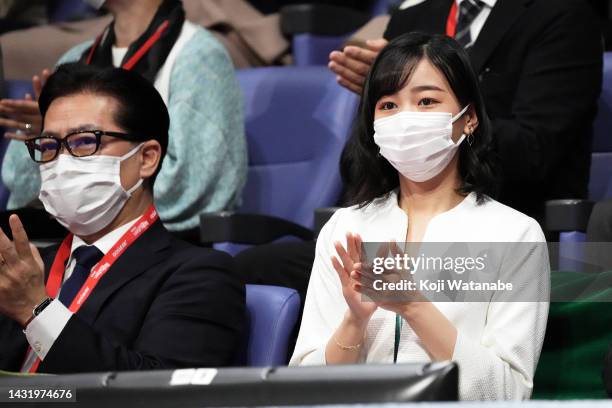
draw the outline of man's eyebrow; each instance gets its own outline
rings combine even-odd
[[[67,134],[90,130],[96,130],[100,129],[100,125],[90,124],[82,124],[77,127],[68,129]]]
[[[42,137],[58,137],[58,133],[51,131],[44,131],[39,135]]]
[[[65,134],[70,134],[84,131],[93,130],[97,130],[101,127],[100,126],[93,124],[83,124],[73,128],[68,129],[67,133]],[[43,131],[40,136],[58,137],[62,137],[59,133],[52,131]]]

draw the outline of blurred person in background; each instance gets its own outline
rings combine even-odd
[[[109,0],[105,1],[90,1],[98,7],[102,5],[113,15],[113,22],[95,39],[70,49],[60,60],[58,64],[77,61],[84,64],[102,67],[120,67],[137,72],[155,85],[168,107],[171,119],[168,152],[156,182],[154,194],[160,217],[168,229],[189,238],[196,238],[189,232],[199,227],[199,213],[231,209],[238,204],[245,181],[247,160],[242,109],[242,100],[232,64],[223,46],[207,31],[186,20],[180,0]],[[16,130],[4,136],[12,139],[3,161],[2,174],[4,183],[11,192],[7,208],[12,210],[34,205],[41,185],[37,167],[28,158],[27,150],[20,141],[39,134],[41,121],[36,98],[50,71],[45,70],[33,79],[35,95],[29,95],[23,100],[1,100],[0,105],[0,126]]]
[[[245,0],[182,0],[187,20],[203,27],[225,46],[235,68],[244,68],[291,63],[289,42],[281,31],[279,14],[264,15]],[[54,66],[60,58],[68,49],[96,37],[111,21],[113,16],[103,8],[97,11],[97,16],[83,20],[88,10],[73,10],[73,14],[68,13],[69,21],[53,21],[52,23],[0,35],[0,44],[5,52],[5,71],[7,80],[31,80],[34,75],[38,75],[44,68]],[[79,21],[72,21],[76,17]]]

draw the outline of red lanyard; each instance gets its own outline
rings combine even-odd
[[[108,271],[114,263],[125,251],[135,241],[159,218],[155,206],[151,206],[143,216],[122,236],[104,256],[91,271],[88,278],[73,300],[69,308],[72,313],[76,313],[81,307],[91,294],[100,280]],[[47,294],[52,298],[56,298],[64,278],[65,267],[70,255],[73,235],[69,234],[62,243],[54,259],[46,285]],[[36,373],[41,360],[38,357],[35,362],[29,370],[30,373]],[[26,361],[30,351],[30,347],[26,354]]]
[[[454,37],[456,33],[457,19],[458,8],[456,0],[453,0],[453,2],[449,15],[447,19],[446,30],[446,35],[450,37]]]
[[[122,69],[131,70],[146,53],[160,38],[163,33],[169,25],[169,20],[165,20],[158,28],[155,32],[134,54],[126,63],[122,65]],[[98,36],[93,44],[86,60],[86,64],[90,65],[91,62],[96,49],[97,49],[102,40],[104,33],[103,33]]]

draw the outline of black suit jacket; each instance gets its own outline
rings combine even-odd
[[[232,258],[227,254],[209,249],[195,247],[175,238],[157,221],[118,258],[77,313],[73,315],[39,367],[40,373],[64,373],[158,369],[180,367],[227,366],[233,362],[239,346],[245,318],[245,294],[244,285],[233,272]],[[26,353],[27,341],[18,324],[0,315],[0,369],[18,371]],[[57,250],[56,246],[43,254],[47,276]]]
[[[587,196],[593,121],[602,80],[602,39],[596,18],[584,0],[498,0],[469,53],[474,68],[479,77],[488,113],[493,124],[493,134],[501,164],[502,178],[500,201],[541,220],[545,200],[560,198],[583,198]],[[418,31],[443,34],[453,0],[427,0],[421,4],[393,13],[385,35],[388,40],[407,32]]]

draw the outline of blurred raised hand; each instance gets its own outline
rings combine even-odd
[[[26,94],[23,99],[4,99],[0,100],[0,126],[10,130],[5,131],[4,137],[10,139],[18,140],[22,141],[33,135],[38,135],[42,130],[42,120],[37,101],[44,85],[50,75],[49,69],[44,69],[40,75],[35,75],[32,80],[34,95]]]
[[[341,51],[333,51],[330,55],[330,61],[328,66],[337,76],[338,83],[342,86],[357,94],[361,94],[364,82],[374,61],[382,49],[387,45],[388,41],[384,39],[378,39],[376,40],[368,40],[365,47],[351,45],[346,47]]]

